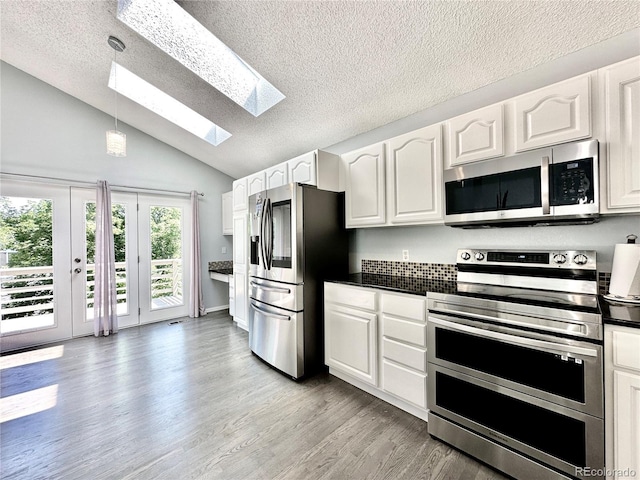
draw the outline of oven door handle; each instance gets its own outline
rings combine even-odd
[[[529,347],[539,350],[562,355],[566,355],[570,354],[591,357],[598,357],[598,351],[594,349],[562,344],[512,335],[474,327],[453,322],[429,315],[428,322],[441,326],[450,330],[473,334],[484,337],[506,342],[513,344]]]

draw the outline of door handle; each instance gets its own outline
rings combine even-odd
[[[266,291],[279,292],[290,294],[291,290],[286,288],[276,287],[271,287],[260,284],[252,281],[250,284],[251,286],[259,288]]]
[[[81,261],[81,259],[79,258],[75,258],[74,261],[76,263],[80,263]]]
[[[79,268],[75,268],[74,271],[74,273],[78,274],[81,273],[82,269],[78,267]]]
[[[266,316],[289,321],[291,317],[286,315],[277,314],[275,313],[269,312],[259,307],[252,303],[250,303],[251,308]]]

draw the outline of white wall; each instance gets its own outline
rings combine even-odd
[[[189,191],[194,189],[206,195],[200,201],[202,278],[205,307],[210,308],[228,304],[228,285],[209,279],[207,261],[232,259],[232,237],[221,234],[221,194],[232,189],[232,178],[197,160],[121,122],[117,125],[127,136],[127,156],[123,158],[109,157],[105,152],[105,132],[115,125],[112,117],[53,87],[5,63],[0,61],[1,129],[0,172],[45,176],[92,182],[102,178],[112,184],[164,190]],[[221,254],[222,246],[227,248],[227,254]]]
[[[428,263],[456,263],[456,252],[458,248],[474,247],[481,248],[528,249],[577,249],[596,250],[598,269],[604,272],[611,272],[614,244],[626,242],[626,235],[633,233],[640,236],[640,215],[627,216],[602,217],[599,223],[588,225],[576,225],[471,229],[461,229],[439,225],[429,226],[372,228],[353,231],[350,237],[350,271],[359,272],[361,259],[388,260],[401,261],[402,250],[409,250],[409,261]]]

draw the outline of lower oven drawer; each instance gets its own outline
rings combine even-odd
[[[602,418],[598,418],[528,395],[429,363],[428,372],[428,408],[433,412],[472,431],[571,475],[576,475],[576,467],[581,468],[599,469],[604,468],[604,422]]]
[[[555,403],[602,418],[603,414],[603,366],[602,345],[543,334],[502,326],[437,314],[430,314],[428,325],[428,362],[432,363]]]

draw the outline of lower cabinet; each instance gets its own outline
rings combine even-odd
[[[605,376],[606,462],[607,470],[613,474],[607,478],[613,479],[629,477],[629,472],[640,472],[640,329],[614,325],[605,325]]]
[[[426,298],[416,295],[395,293],[369,288],[325,282],[325,362],[330,369],[330,373],[426,421],[427,413]]]

